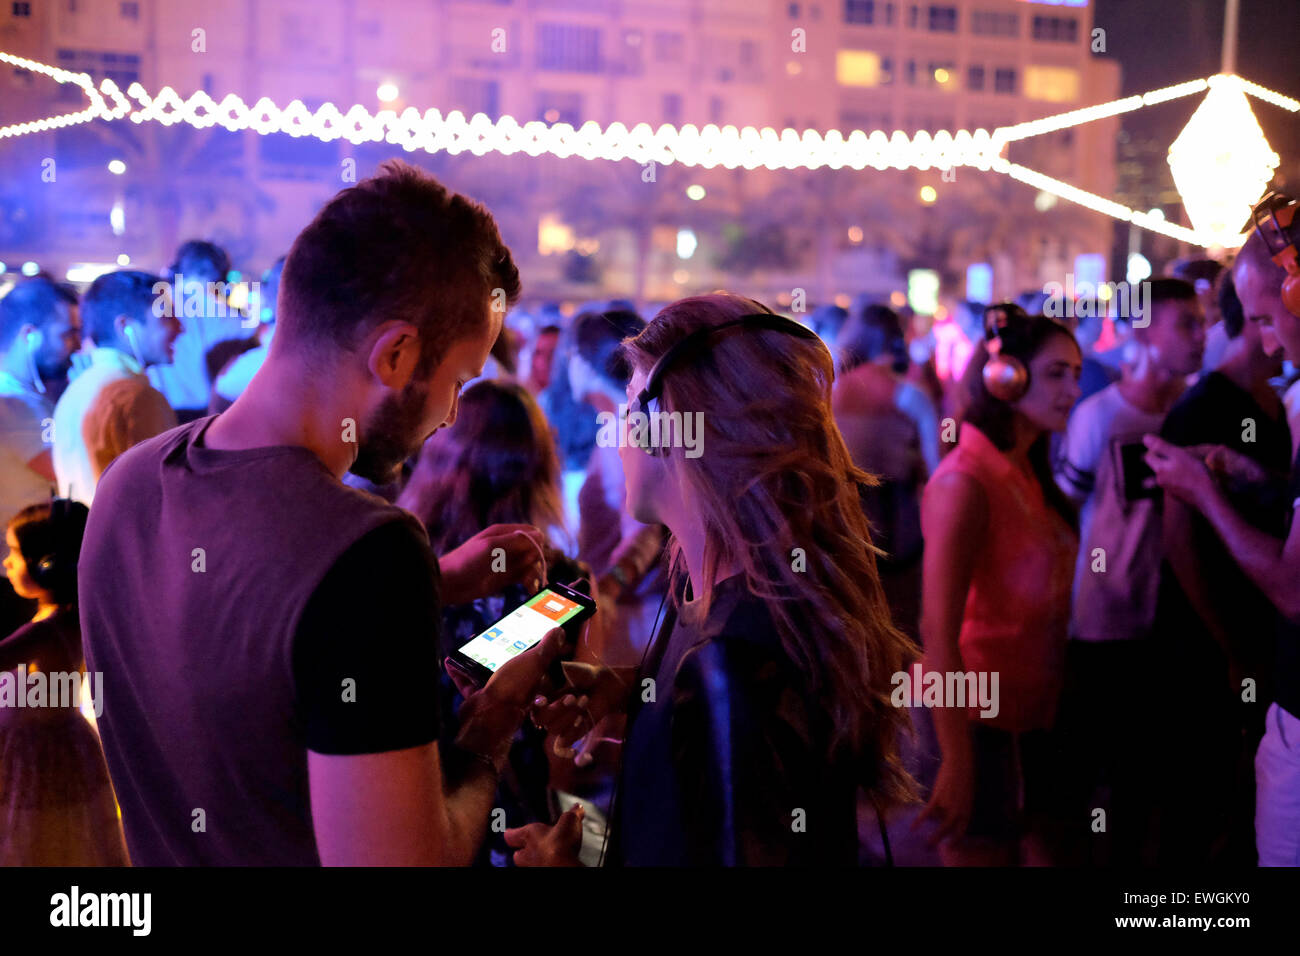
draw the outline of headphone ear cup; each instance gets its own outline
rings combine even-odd
[[[1281,292],[1282,305],[1294,316],[1300,319],[1300,273],[1294,273],[1287,276],[1282,285]]]
[[[982,370],[983,381],[987,391],[996,398],[1005,402],[1012,403],[1022,398],[1028,389],[1029,381],[1028,370],[1022,362],[1013,356],[999,355],[989,356]]]

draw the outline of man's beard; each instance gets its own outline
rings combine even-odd
[[[419,433],[419,427],[426,403],[428,389],[409,386],[399,394],[387,396],[360,429],[358,455],[349,471],[377,485],[386,485],[398,479],[400,467],[405,460],[418,452],[423,437]]]

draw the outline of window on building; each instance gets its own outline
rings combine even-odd
[[[375,38],[381,35],[381,25],[379,20],[372,18],[358,21],[357,26],[358,34],[363,37],[370,38]]]
[[[453,77],[451,94],[454,108],[459,109],[469,118],[481,112],[494,120],[500,118],[499,99],[499,83],[494,80],[487,80],[471,77]]]
[[[907,26],[911,29],[916,29],[919,21],[919,7],[914,4],[909,7],[908,14],[908,21]]]
[[[72,72],[89,74],[96,85],[104,78],[110,79],[123,91],[140,78],[140,55],[134,54],[65,49],[60,49],[56,51],[57,66]],[[60,84],[60,97],[68,99],[81,99],[84,95],[80,88],[73,84]]]
[[[972,91],[983,91],[985,87],[985,68],[981,65],[969,65],[967,73],[967,88]]]
[[[709,100],[709,122],[715,125],[720,126],[724,125],[726,119],[725,112],[725,103],[722,97],[712,96]]]
[[[31,6],[30,2],[13,2],[11,5],[12,16],[16,18],[28,18],[31,14]]]
[[[120,18],[134,21],[138,21],[139,17],[139,3],[135,0],[125,0],[119,4]]]
[[[581,125],[582,115],[582,97],[580,93],[555,91],[538,91],[536,98],[538,119],[549,124],[566,123],[576,128]]]
[[[787,5],[788,15],[791,18],[798,18],[800,14],[800,3],[790,3]]]
[[[600,28],[566,24],[539,24],[538,29],[538,54],[537,65],[539,69],[571,72],[596,73],[601,71]]]
[[[870,25],[876,23],[876,5],[875,0],[845,0],[844,9],[844,22],[852,24],[861,24]]]
[[[904,68],[904,83],[908,86],[916,86],[917,80],[916,61],[910,59],[906,61]]]
[[[880,85],[885,86],[893,84],[893,64],[892,57],[883,57],[880,62]]]
[[[841,50],[837,52],[836,71],[837,82],[846,86],[873,87],[881,84],[882,63],[878,54],[872,51]]]
[[[683,100],[680,93],[665,93],[662,98],[662,104],[663,122],[680,127],[682,123]]]
[[[1081,79],[1078,70],[1062,67],[1028,66],[1025,73],[1024,93],[1027,98],[1056,103],[1074,102],[1079,99]]]
[[[78,12],[78,0],[66,0],[67,8],[67,13],[74,14]]]
[[[1032,21],[1032,35],[1034,39],[1051,42],[1076,42],[1078,33],[1078,20],[1071,17],[1041,16],[1035,15]]]
[[[932,5],[928,9],[928,29],[932,32],[957,32],[957,7]]]
[[[739,59],[740,65],[743,70],[754,70],[759,64],[758,46],[753,40],[741,40],[739,48]]]
[[[971,32],[977,35],[1009,37],[1017,37],[1019,30],[1019,17],[1017,13],[996,11],[977,10],[972,12],[971,21]]]
[[[1013,68],[997,68],[995,74],[994,91],[998,93],[1013,94],[1016,92],[1016,70]]]
[[[685,41],[683,33],[660,31],[654,34],[653,44],[655,61],[662,63],[683,63],[685,56]]]
[[[893,26],[895,22],[896,6],[892,1],[885,4],[885,22],[887,26]]]
[[[640,75],[643,71],[644,34],[640,29],[624,29],[622,33],[622,41],[619,60],[616,65],[617,70],[626,75]]]

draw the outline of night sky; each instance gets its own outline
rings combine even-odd
[[[1118,58],[1123,69],[1122,95],[1131,95],[1220,72],[1225,0],[1095,0],[1095,25],[1106,30],[1107,56]],[[1300,0],[1240,0],[1236,73],[1247,79],[1300,100]],[[1251,105],[1272,147],[1282,157],[1279,179],[1286,175],[1294,191],[1300,189],[1300,116],[1251,98]],[[1123,127],[1135,135],[1153,135],[1165,145],[1171,143],[1203,97],[1196,96],[1126,114]]]

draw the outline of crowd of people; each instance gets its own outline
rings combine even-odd
[[[186,241],[163,276],[125,269],[100,275],[83,291],[44,275],[21,280],[0,301],[0,504],[8,521],[0,599],[0,864],[785,865],[940,862],[946,865],[1300,865],[1300,537],[1290,519],[1300,496],[1300,386],[1292,390],[1300,346],[1292,205],[1272,199],[1276,234],[1254,232],[1232,262],[1188,261],[1149,283],[1142,312],[1026,294],[1014,303],[963,303],[937,325],[867,296],[790,317],[735,292],[688,296],[643,317],[631,301],[520,308],[521,277],[487,210],[396,160],[330,200],[265,274],[250,310],[227,301],[232,261],[215,243]],[[598,610],[579,634],[554,630],[479,685],[446,659],[551,582],[591,594]],[[639,414],[678,424],[663,433],[601,427]],[[52,693],[67,676],[95,691],[90,708]],[[683,448],[682,420],[699,418],[698,445]],[[50,700],[15,706],[38,683]]]

